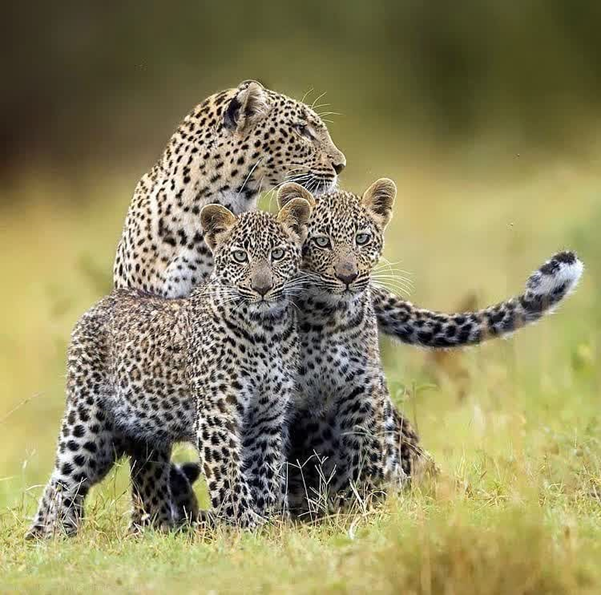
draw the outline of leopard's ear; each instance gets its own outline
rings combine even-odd
[[[315,207],[316,203],[315,199],[309,190],[296,183],[290,182],[281,186],[278,192],[277,197],[279,207],[282,208],[289,202],[295,198],[302,198],[310,204],[312,208]]]
[[[202,208],[200,215],[201,226],[205,234],[204,239],[212,252],[225,238],[228,231],[232,228],[236,221],[235,215],[222,205],[214,204],[209,204]]]
[[[231,131],[243,132],[248,130],[267,115],[272,107],[266,90],[258,81],[250,80],[241,83],[236,89],[236,93],[224,110],[223,123],[225,128]]]
[[[312,210],[312,205],[306,199],[297,197],[288,201],[280,210],[277,217],[279,221],[288,233],[297,243],[302,245],[307,236],[307,226]]]
[[[375,182],[366,190],[361,199],[361,203],[366,209],[381,229],[385,229],[392,217],[392,210],[397,192],[396,184],[391,180],[387,178],[381,178]]]

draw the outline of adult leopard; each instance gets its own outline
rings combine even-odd
[[[265,88],[257,81],[245,81],[236,88],[223,91],[211,96],[194,108],[178,127],[155,166],[138,183],[125,223],[114,266],[114,288],[134,288],[168,298],[187,297],[195,285],[207,279],[213,268],[212,255],[205,242],[199,221],[200,210],[208,203],[219,203],[236,214],[255,209],[260,191],[272,189],[284,181],[295,181],[317,194],[333,189],[346,163],[344,154],[335,146],[324,123],[313,109],[300,102]]]

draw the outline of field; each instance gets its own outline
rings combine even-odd
[[[71,327],[79,315],[110,288],[110,270],[125,211],[139,172],[105,179],[100,172],[88,172],[69,182],[47,173],[17,183],[2,197],[0,263],[3,278],[0,308],[0,592],[82,592],[143,593],[182,592],[448,593],[601,593],[601,368],[599,364],[601,308],[596,299],[601,288],[601,169],[595,159],[577,167],[567,162],[513,169],[508,175],[466,179],[446,168],[416,164],[386,166],[385,158],[375,169],[366,164],[344,179],[345,187],[361,190],[381,174],[396,178],[400,191],[388,236],[386,256],[398,268],[411,272],[411,300],[425,307],[449,311],[469,299],[483,306],[519,291],[529,273],[560,248],[575,248],[588,267],[579,289],[555,315],[511,338],[436,360],[424,352],[384,341],[386,368],[394,398],[418,426],[424,444],[441,467],[441,477],[389,500],[382,508],[330,518],[317,525],[275,525],[251,535],[232,532],[126,535],[129,496],[125,463],[89,498],[85,528],[75,540],[27,544],[22,538],[52,464],[59,420],[62,415],[65,351]]]

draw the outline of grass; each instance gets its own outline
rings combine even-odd
[[[98,186],[87,181],[69,185],[46,176],[15,186],[3,199],[0,264],[5,282],[0,300],[0,592],[237,592],[512,593],[598,593],[601,587],[601,433],[599,345],[601,309],[595,300],[601,286],[600,177],[591,170],[555,166],[503,181],[462,180],[442,170],[412,168],[399,172],[383,163],[368,176],[345,181],[349,188],[362,189],[380,174],[396,178],[400,191],[394,222],[388,232],[387,257],[413,273],[413,302],[447,311],[475,290],[482,305],[518,291],[529,272],[555,251],[568,246],[578,249],[588,269],[578,293],[552,318],[507,340],[466,351],[448,367],[419,351],[385,342],[384,357],[394,399],[418,425],[424,443],[442,469],[440,478],[392,498],[378,510],[330,518],[317,525],[276,524],[251,535],[222,530],[210,533],[147,534],[138,538],[127,537],[127,465],[121,465],[88,500],[86,525],[77,539],[27,544],[22,538],[52,464],[56,434],[63,406],[64,358],[70,330],[77,317],[109,288],[112,258],[135,175]],[[455,370],[461,369],[461,392]]]

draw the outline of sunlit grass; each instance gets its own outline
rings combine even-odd
[[[90,498],[85,528],[75,540],[40,544],[25,543],[22,538],[42,487],[51,469],[59,420],[62,415],[65,350],[73,322],[109,287],[112,260],[135,177],[97,184],[88,180],[77,188],[44,177],[16,188],[2,201],[9,206],[1,213],[0,262],[3,277],[0,310],[0,590],[154,592],[179,591],[250,592],[558,593],[597,592],[601,589],[601,368],[599,364],[601,309],[597,302],[601,280],[601,179],[593,173],[556,168],[516,180],[486,184],[463,180],[430,166],[399,171],[383,165],[345,181],[347,187],[361,191],[382,174],[396,179],[400,190],[393,223],[388,232],[386,257],[400,269],[410,271],[414,289],[411,299],[427,307],[450,310],[474,290],[482,306],[519,291],[529,273],[558,248],[577,248],[588,269],[580,289],[554,316],[512,338],[465,352],[460,361],[466,389],[460,397],[453,376],[438,377],[426,353],[384,342],[386,367],[394,399],[418,426],[425,446],[442,469],[436,484],[424,484],[368,514],[332,518],[317,526],[276,525],[251,536],[228,532],[127,537],[127,464],[123,464]]]

